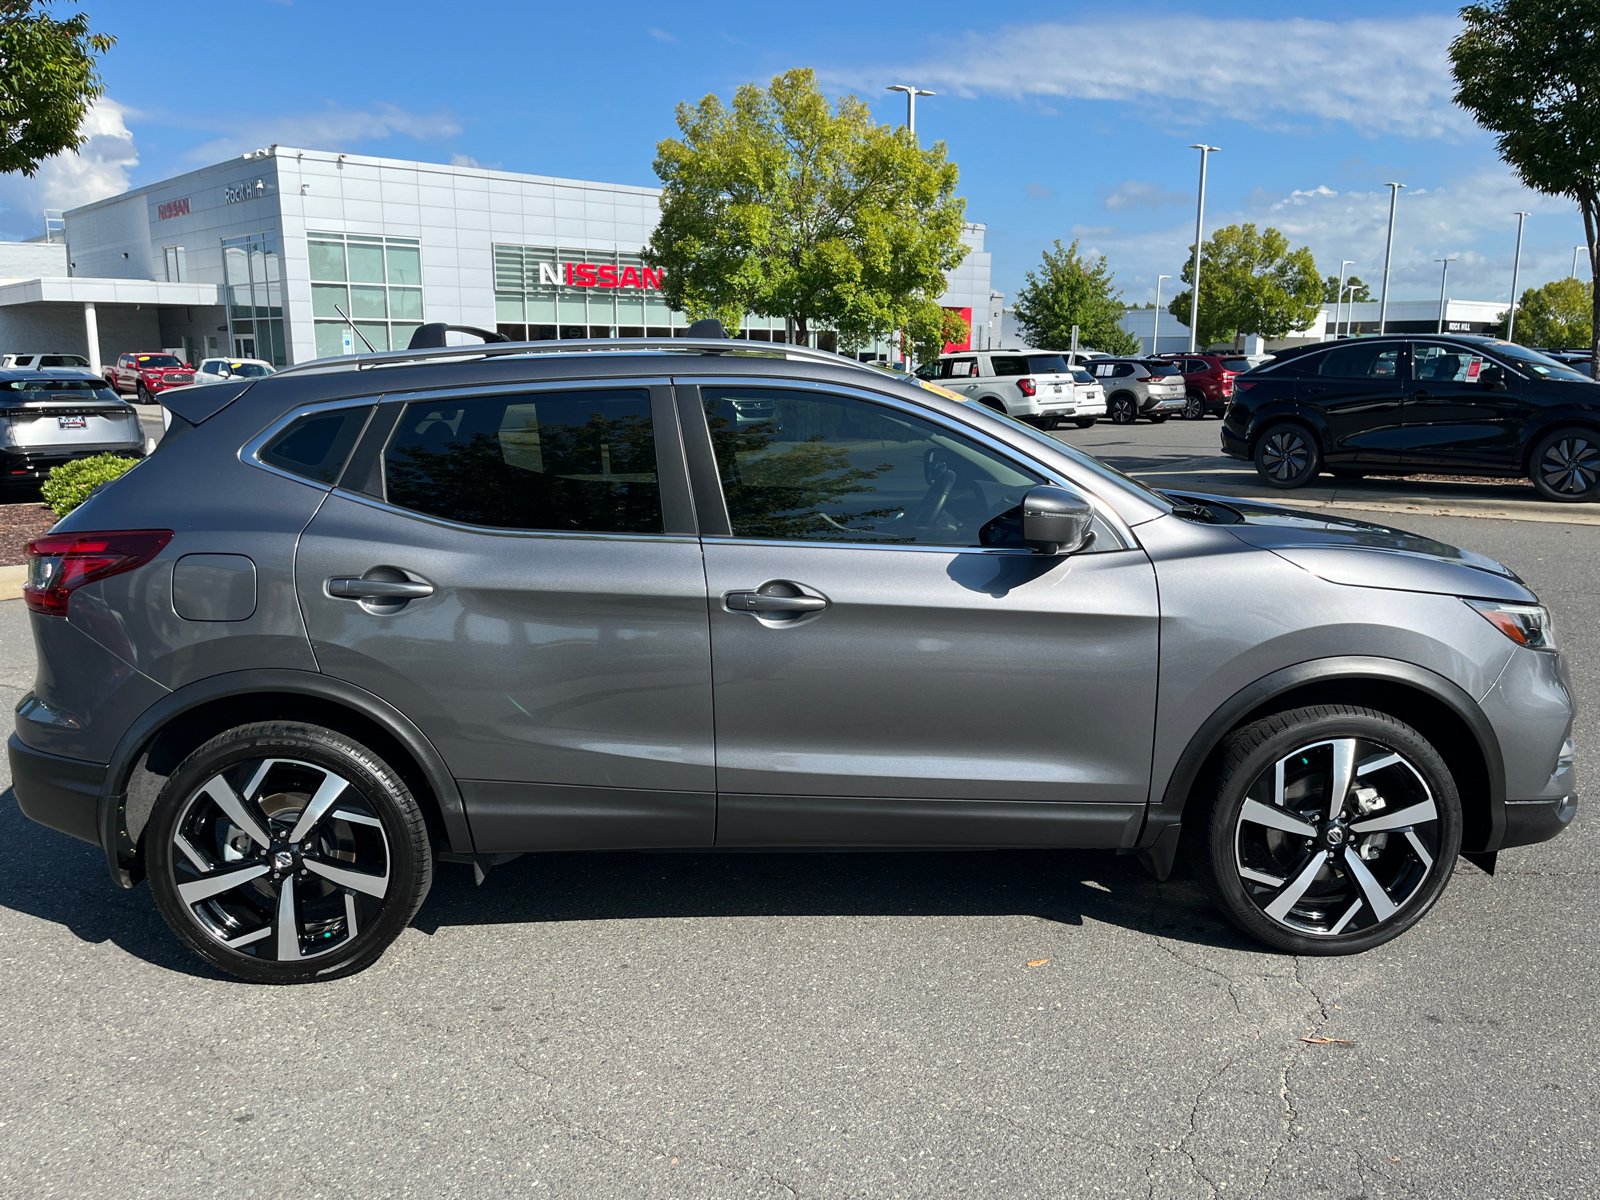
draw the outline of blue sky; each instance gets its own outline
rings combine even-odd
[[[0,179],[0,237],[32,236],[40,207],[78,204],[272,142],[440,162],[460,157],[505,170],[649,185],[655,141],[674,132],[674,105],[802,65],[816,68],[831,92],[856,91],[883,121],[903,121],[904,99],[883,91],[886,82],[912,82],[941,93],[918,104],[919,134],[945,140],[960,169],[970,219],[987,223],[995,286],[1010,293],[1055,237],[1106,253],[1129,302],[1152,299],[1156,274],[1177,274],[1192,236],[1198,141],[1213,143],[1206,227],[1246,220],[1279,226],[1329,274],[1346,258],[1374,286],[1381,274],[1389,179],[1402,181],[1392,298],[1437,296],[1438,258],[1451,255],[1451,295],[1492,301],[1509,298],[1516,209],[1530,210],[1523,259],[1524,286],[1568,274],[1582,225],[1571,202],[1524,192],[1497,159],[1491,139],[1451,104],[1445,48],[1455,29],[1455,4],[1347,1],[1331,21],[1329,5],[1008,3],[1001,18],[972,5],[930,0],[915,5],[815,0],[803,6],[533,5],[486,0],[460,8],[397,0],[381,5],[328,0],[226,0],[203,7],[163,0],[105,0],[87,5],[95,27],[120,39],[103,66],[109,90],[84,153],[48,164],[36,180]]]

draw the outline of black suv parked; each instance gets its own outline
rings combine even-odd
[[[1360,339],[1281,351],[1273,362],[1238,378],[1221,435],[1222,452],[1254,462],[1264,481],[1281,489],[1304,486],[1325,470],[1338,477],[1419,472],[1529,477],[1544,498],[1559,501],[1600,500],[1600,386],[1578,370],[1512,342],[1471,336],[1410,336]]]

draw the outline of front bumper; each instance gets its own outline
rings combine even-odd
[[[38,823],[95,845],[101,845],[98,803],[107,770],[105,765],[55,755],[27,747],[14,732],[8,740],[8,754],[14,789],[22,813]]]
[[[1528,801],[1507,801],[1505,805],[1505,830],[1499,849],[1505,849],[1531,845],[1550,840],[1565,830],[1576,814],[1578,796],[1574,793],[1559,798]]]

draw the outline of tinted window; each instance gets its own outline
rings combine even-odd
[[[275,373],[272,368],[268,367],[263,364],[251,362],[231,363],[225,373],[236,378],[249,378],[264,377]]]
[[[1478,379],[1483,363],[1482,355],[1472,354],[1459,346],[1419,343],[1413,345],[1412,379],[1419,382],[1474,382]]]
[[[94,379],[35,379],[6,381],[0,384],[0,391],[7,401],[14,403],[96,401],[122,402],[106,383]]]
[[[847,397],[779,390],[709,387],[702,393],[735,537],[816,541],[977,546],[985,524],[1020,504],[1023,494],[1043,480],[964,438],[926,420],[887,407]]]
[[[1023,356],[1001,355],[992,355],[991,360],[992,368],[995,375],[1005,377],[1025,375],[1029,373],[1028,359]]]
[[[1336,348],[1322,356],[1320,364],[1312,362],[1304,363],[1301,369],[1306,372],[1328,377],[1351,379],[1393,380],[1397,373],[1398,349],[1394,344],[1377,344],[1365,345],[1356,343]]]
[[[1116,377],[1130,377],[1134,375],[1134,364],[1124,363],[1113,364],[1109,373]]]
[[[174,355],[160,354],[151,355],[137,355],[137,363],[140,367],[151,368],[174,368],[181,367],[181,362]]]
[[[507,529],[656,534],[664,532],[649,395],[641,389],[547,392],[407,404],[385,453],[387,499],[398,506],[462,523]]]
[[[1179,375],[1181,372],[1178,365],[1169,361],[1157,361],[1143,363],[1150,375],[1158,377],[1169,377]],[[1202,362],[1196,369],[1202,370],[1206,369]]]
[[[330,485],[336,481],[372,409],[363,407],[305,416],[290,425],[259,452],[260,460],[296,475]]]
[[[1028,356],[1028,372],[1032,374],[1059,374],[1068,372],[1068,367],[1064,358],[1060,355],[1048,356],[1035,356]]]
[[[1248,359],[1241,358],[1223,359],[1221,365],[1222,369],[1232,372],[1242,373],[1251,369],[1252,365]]]
[[[1071,373],[1075,382],[1080,383],[1094,383],[1094,376],[1081,367],[1074,367]]]
[[[1586,381],[1590,378],[1587,370],[1575,370],[1571,367],[1512,343],[1494,342],[1489,344],[1493,352],[1524,373],[1540,378],[1570,381]]]
[[[57,367],[80,368],[89,366],[88,361],[77,355],[47,355],[41,357],[40,367]]]

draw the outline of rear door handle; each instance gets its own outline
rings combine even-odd
[[[818,597],[773,595],[756,592],[732,592],[725,596],[725,605],[729,610],[752,612],[774,612],[791,613],[820,611],[827,607],[827,601]]]
[[[342,578],[330,578],[327,582],[328,594],[333,597],[358,600],[371,599],[407,600],[425,598],[435,593],[434,585],[427,583],[346,577]]]

